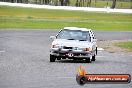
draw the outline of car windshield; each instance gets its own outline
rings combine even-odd
[[[64,39],[73,40],[86,41],[90,41],[90,36],[88,31],[75,30],[71,30],[65,29],[61,31],[60,31],[58,35],[57,34],[57,39]]]

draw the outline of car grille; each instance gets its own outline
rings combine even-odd
[[[64,46],[63,49],[73,49],[73,47],[68,47]]]

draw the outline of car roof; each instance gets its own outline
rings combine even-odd
[[[84,28],[72,27],[64,27],[64,29],[73,30],[77,30],[86,31],[90,31],[91,29]]]

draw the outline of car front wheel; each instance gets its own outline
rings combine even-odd
[[[51,55],[50,56],[50,62],[55,62],[55,58],[56,60],[55,56]]]
[[[96,55],[92,56],[92,61],[93,61],[97,60],[95,58],[95,56]]]
[[[61,57],[57,57],[57,60],[61,60]]]
[[[91,63],[91,59],[90,58],[86,58],[85,61],[87,63]]]

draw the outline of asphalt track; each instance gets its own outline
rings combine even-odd
[[[77,84],[75,79],[77,71],[77,69],[81,64],[83,68],[85,68],[86,72],[92,74],[110,74],[110,73],[114,74],[118,74],[122,73],[125,74],[131,74],[132,76],[132,56],[131,54],[119,53],[111,53],[104,51],[99,51],[96,61],[91,63],[86,63],[82,61],[75,61],[69,60],[57,61],[53,63],[49,63],[49,50],[51,41],[49,38],[50,35],[54,35],[58,32],[56,30],[52,31],[53,30],[0,30],[0,88],[132,88],[132,82],[128,84],[87,84],[83,86],[83,87]],[[99,31],[95,31],[96,36],[98,40],[117,40],[132,39],[132,32],[111,32]]]

